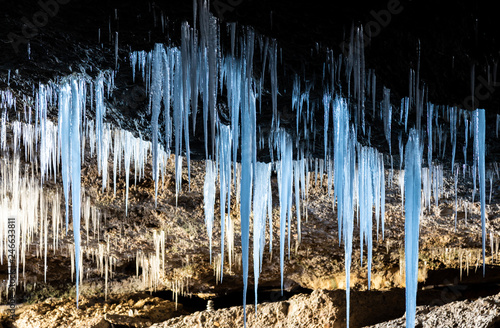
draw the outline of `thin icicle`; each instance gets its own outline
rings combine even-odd
[[[160,44],[156,44],[153,54],[152,71],[152,114],[151,118],[152,132],[152,142],[153,162],[152,164],[153,178],[155,186],[155,207],[157,204],[158,187],[159,173],[159,152],[158,135],[159,131],[158,122],[160,112],[162,96],[163,66],[163,46]]]
[[[392,106],[390,100],[390,89],[388,89],[384,87],[383,100],[383,112],[384,132],[385,136],[388,143],[389,149],[390,154],[392,154],[391,139],[391,133],[392,111]]]
[[[219,123],[219,134],[217,139],[219,174],[220,186],[220,205],[221,227],[221,240],[224,241],[224,230],[226,225],[225,221],[226,217],[230,217],[230,207],[231,185],[231,142],[232,140],[230,127]],[[221,244],[221,258],[224,259],[224,244],[222,241]],[[221,260],[221,273],[223,273],[223,260]],[[222,283],[223,274],[221,274],[221,281]],[[227,204],[227,210],[225,209]]]
[[[475,136],[474,140],[475,150],[475,155],[477,163],[479,174],[479,180],[481,211],[482,239],[482,246],[483,268],[483,277],[485,274],[485,262],[486,228],[485,216],[486,214],[486,198],[485,191],[486,187],[485,176],[485,133],[486,129],[485,116],[485,109],[478,109],[474,112],[475,122],[475,127],[474,132]]]
[[[278,148],[279,146],[280,161],[278,164],[278,182],[280,206],[280,260],[281,282],[281,290],[283,294],[285,245],[287,221],[288,221],[288,243],[289,247],[288,251],[290,252],[290,222],[291,212],[290,214],[291,205],[293,169],[292,144],[291,136],[283,130],[280,130]]]
[[[216,178],[217,174],[216,163],[211,160],[206,160],[206,170],[204,186],[204,201],[205,223],[209,239],[210,249],[210,264],[212,264],[212,233],[214,217],[215,191],[215,186]],[[223,245],[223,239],[221,239],[221,245]]]

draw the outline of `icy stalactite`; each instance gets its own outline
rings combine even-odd
[[[131,133],[127,131],[123,133],[123,137],[122,141],[124,145],[124,162],[125,172],[126,186],[125,194],[126,192],[125,199],[125,215],[128,216],[128,208],[129,188],[130,166],[132,158],[134,146],[133,148],[133,137]]]
[[[80,274],[80,267],[81,263],[80,254],[80,198],[81,174],[80,140],[81,108],[82,97],[85,97],[82,91],[80,82],[74,79],[69,84],[66,90],[72,92],[69,96],[71,106],[69,118],[69,135],[63,135],[62,138],[68,139],[70,154],[70,168],[72,204],[73,231],[75,247],[75,260],[76,282],[76,292],[77,308],[78,306]]]
[[[432,173],[432,192],[434,199],[435,205],[438,206],[439,202],[440,195],[443,188],[443,172],[442,165],[434,165],[431,167]]]
[[[500,118],[500,114],[497,114],[496,117],[496,135],[497,139],[499,137],[499,133],[498,130],[499,132]]]
[[[132,52],[131,54],[130,52],[129,59],[132,70],[132,74],[134,84],[135,82],[135,77],[137,62],[138,57],[138,53],[136,52]]]
[[[481,205],[481,214],[482,236],[482,246],[483,268],[483,277],[485,274],[485,261],[486,227],[485,216],[486,218],[486,196],[485,191],[486,187],[485,176],[486,175],[485,168],[485,136],[486,130],[485,109],[477,109],[474,113],[474,147],[475,163],[477,163],[479,178],[480,199]]]
[[[273,40],[270,45],[269,50],[269,68],[271,76],[271,88],[272,96],[273,118],[273,126],[276,127],[278,126],[277,97],[278,91],[278,86],[277,67],[278,63],[277,62],[277,44],[275,40]]]
[[[217,149],[218,158],[217,160],[219,168],[220,204],[221,230],[221,258],[224,259],[224,237],[226,222],[225,224],[226,215],[229,220],[231,204],[230,198],[231,194],[231,144],[232,140],[231,131],[231,127],[219,123],[219,132],[217,138]],[[221,272],[223,272],[223,266],[224,262],[222,259],[221,264]]]
[[[111,137],[112,131],[110,126],[107,122],[104,126],[102,138],[102,153],[101,157],[102,163],[102,188],[103,192],[107,187],[108,183],[108,164],[109,154],[111,147],[112,135]],[[117,164],[119,165],[121,164],[120,159]],[[119,168],[120,171],[120,165]]]
[[[346,287],[346,319],[347,327],[349,327],[350,305],[350,269],[352,261],[352,247],[354,219],[353,203],[354,201],[354,194],[355,164],[355,156],[356,134],[354,129],[352,126],[349,133],[346,137],[347,141],[346,156],[344,160],[344,185],[341,187],[343,195],[342,214],[343,212],[343,234],[345,257]]]
[[[357,149],[358,160],[357,183],[354,184],[359,206],[358,210],[360,231],[360,243],[361,255],[363,252],[363,244],[366,243],[367,247],[368,279],[368,289],[371,285],[372,244],[373,236],[372,237],[373,226],[373,212],[375,209],[376,228],[377,240],[378,238],[380,223],[380,217],[382,212],[382,236],[383,234],[383,214],[385,211],[385,201],[381,200],[385,197],[385,190],[384,185],[385,183],[383,163],[381,155],[374,148],[364,147],[359,145]],[[361,257],[361,265],[362,263],[362,255]]]
[[[262,163],[258,162],[255,166],[254,188],[253,209],[253,255],[254,277],[255,307],[255,311],[257,311],[258,293],[257,294],[259,276],[262,269],[262,259],[265,243],[265,233],[267,213],[268,208],[269,188],[268,188],[271,172],[271,163]]]
[[[256,141],[255,137],[256,131],[255,95],[252,90],[247,78],[246,87],[243,92],[243,98],[241,112],[241,193],[240,197],[241,229],[242,260],[243,278],[243,300],[244,322],[246,328],[246,299],[248,279],[249,240],[250,216],[252,200],[252,194],[253,172],[255,164]]]
[[[175,186],[176,194],[176,207],[178,200],[178,196],[181,189],[182,167],[182,153],[183,120],[184,104],[185,104],[183,95],[184,91],[182,87],[183,85],[182,75],[180,69],[174,74],[173,89],[173,124],[174,130],[175,152],[175,168],[176,182]],[[174,55],[175,67],[181,67],[182,59],[181,52],[174,49]]]
[[[182,79],[183,83],[182,87],[183,107],[182,118],[184,134],[184,140],[186,152],[185,151],[188,171],[188,176],[189,186],[190,188],[190,178],[191,174],[190,167],[190,161],[189,120],[192,92],[192,86],[196,83],[192,80],[191,69],[192,57],[195,56],[194,41],[193,33],[186,21],[185,21],[182,25],[181,37],[182,39],[181,45],[182,59],[181,63],[182,67]],[[194,113],[197,109],[193,108]]]
[[[372,223],[373,218],[372,214],[374,197],[373,196],[373,184],[371,172],[371,165],[373,165],[373,149],[362,147],[358,153],[358,195],[359,209],[360,241],[361,267],[363,262],[363,244],[367,243],[368,253],[367,259],[368,263],[368,288],[370,288],[371,250],[372,244]]]
[[[104,77],[102,73],[100,73],[97,78],[94,84],[95,110],[95,132],[97,153],[98,173],[105,177],[103,170],[107,170],[108,159],[105,155],[105,144],[103,139],[104,137],[104,122],[103,120],[106,113],[106,107],[104,103]],[[103,186],[104,189],[104,183]]]
[[[469,121],[467,115],[464,110],[464,119],[465,133],[464,135],[465,139],[465,143],[463,147],[464,161],[464,176],[465,174],[465,167],[467,164],[467,156],[468,140],[469,132],[468,134],[469,125]]]
[[[343,239],[345,254],[345,264],[346,282],[347,326],[349,326],[350,300],[350,270],[352,259],[352,246],[354,218],[354,196],[356,156],[356,152],[355,148],[356,142],[356,134],[354,128],[349,129],[349,118],[346,104],[344,100],[337,98],[335,101],[333,110],[334,126],[334,170],[335,174],[334,183],[334,197],[337,201],[337,214],[339,229],[339,243]]]
[[[406,327],[415,327],[415,322],[416,300],[418,273],[418,254],[419,232],[419,222],[421,210],[421,159],[420,142],[417,130],[411,129],[406,147],[405,158],[405,261],[406,283]]]
[[[158,154],[159,150],[158,137],[159,132],[158,121],[161,108],[163,73],[163,54],[164,50],[162,45],[156,44],[153,52],[152,73],[152,87],[151,91],[152,105],[152,113],[151,117],[152,135],[151,137],[152,141],[153,165],[152,163],[153,178],[155,186],[155,207],[157,203],[158,188],[159,172]]]
[[[295,206],[297,222],[297,237],[298,239],[297,241],[300,245],[301,237],[301,226],[300,193],[300,183],[299,185],[301,171],[300,167],[303,160],[304,159],[297,161],[293,161],[293,174],[294,180]],[[304,189],[304,186],[301,187]]]
[[[70,116],[71,108],[71,90],[69,85],[65,84],[60,88],[59,101],[59,142],[61,150],[61,163],[62,177],[66,211],[65,212],[66,232],[68,231],[69,219],[69,196],[71,179],[70,176],[70,165],[71,161],[70,152],[70,140],[69,138],[71,126]]]
[[[453,172],[454,170],[455,158],[456,152],[456,148],[457,128],[457,112],[458,112],[456,107],[452,107],[449,109],[450,113],[450,131],[452,147],[452,153],[451,168]]]
[[[47,178],[50,154],[53,150],[54,145],[52,145],[48,135],[48,130],[47,126],[48,122],[47,117],[48,97],[50,97],[51,90],[50,86],[40,85],[36,98],[37,127],[40,135],[40,146],[38,150],[40,158],[39,162],[40,164],[40,173],[42,182]],[[21,145],[18,139],[14,137],[14,150],[18,152],[18,144]],[[20,133],[18,137],[20,139]]]
[[[344,183],[344,160],[347,147],[347,141],[345,138],[349,132],[349,125],[346,102],[342,99],[336,98],[333,109],[334,129],[334,202],[337,201],[338,234],[339,238],[339,245],[342,237],[342,222],[344,208],[340,205],[344,203],[342,192],[340,188]]]
[[[488,203],[491,204],[492,193],[493,189],[493,183],[494,175],[493,171],[489,170],[488,170],[486,174],[487,177],[490,183],[489,199]]]
[[[383,101],[382,105],[383,109],[383,113],[384,131],[385,137],[388,143],[389,149],[390,154],[392,154],[391,139],[391,135],[392,113],[392,106],[390,100],[390,89],[388,89],[384,87],[383,97]]]
[[[204,201],[205,223],[209,239],[210,249],[210,263],[212,263],[212,233],[214,217],[215,192],[216,180],[217,174],[216,163],[211,160],[206,160],[206,170],[204,186]]]
[[[287,221],[288,223],[288,232],[289,248],[290,248],[290,232],[292,197],[293,160],[292,141],[290,135],[283,130],[280,130],[278,137],[278,143],[279,161],[277,164],[279,195],[280,217],[280,261],[281,283],[281,288],[283,293],[284,273],[285,246]],[[290,249],[288,250],[290,255]]]
[[[114,132],[113,145],[114,143],[113,154],[113,195],[116,196],[116,178],[117,178],[119,162],[121,161],[122,149],[122,134],[120,130],[115,130]]]
[[[433,120],[434,110],[434,105],[428,102],[427,107],[427,131],[428,145],[427,160],[427,164],[430,168],[432,164],[433,143],[433,128],[432,130],[433,125],[432,118]]]
[[[326,92],[323,96],[324,116],[324,126],[323,130],[324,138],[324,160],[327,160],[328,146],[328,133],[329,121],[330,113],[331,95],[327,93]],[[297,132],[298,130],[298,124],[297,126]]]

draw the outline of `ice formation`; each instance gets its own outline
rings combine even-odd
[[[24,121],[8,119],[7,109],[15,108],[15,99],[10,92],[0,91],[1,126],[0,131],[0,149],[9,155],[2,158],[1,175],[1,210],[0,252],[6,255],[6,213],[15,213],[20,226],[17,249],[23,264],[29,238],[35,233],[39,238],[46,262],[49,230],[52,230],[52,248],[57,249],[63,225],[61,205],[65,207],[65,232],[69,233],[71,216],[74,244],[70,247],[76,278],[77,304],[82,271],[82,243],[80,224],[82,216],[88,236],[91,217],[94,234],[99,224],[99,215],[84,195],[81,173],[82,163],[87,151],[96,158],[103,192],[109,190],[108,165],[113,162],[113,195],[121,172],[125,175],[124,215],[129,213],[129,181],[133,164],[134,183],[143,178],[150,154],[156,205],[170,152],[173,147],[176,203],[182,188],[183,159],[190,179],[190,137],[203,133],[206,171],[203,189],[205,221],[210,250],[210,261],[217,268],[219,283],[223,279],[226,243],[230,267],[233,259],[235,214],[230,211],[232,203],[240,206],[244,306],[246,302],[251,250],[253,255],[255,306],[257,312],[259,274],[263,268],[265,247],[272,253],[273,225],[279,225],[279,253],[281,287],[283,292],[286,254],[291,255],[292,230],[296,224],[297,244],[301,243],[301,220],[308,215],[304,207],[310,184],[326,186],[337,216],[339,246],[343,244],[345,256],[347,326],[349,326],[350,273],[352,261],[355,219],[359,219],[361,262],[366,255],[368,287],[371,288],[371,272],[374,232],[378,241],[384,238],[386,184],[393,185],[392,130],[398,128],[399,164],[399,186],[405,210],[405,241],[407,326],[414,326],[418,265],[419,219],[423,209],[437,204],[442,193],[445,174],[453,174],[455,190],[454,219],[457,226],[459,168],[455,160],[459,132],[464,131],[462,178],[466,178],[468,137],[474,136],[473,182],[479,176],[483,249],[483,275],[486,238],[486,178],[490,179],[490,202],[494,173],[486,170],[485,110],[476,110],[473,114],[456,107],[441,107],[423,101],[428,98],[419,78],[419,60],[416,71],[410,70],[409,95],[400,100],[399,127],[393,120],[399,108],[392,105],[390,89],[383,87],[382,99],[377,98],[376,71],[365,69],[363,29],[353,29],[347,51],[341,57],[328,52],[323,71],[323,86],[317,86],[295,74],[290,106],[296,121],[292,129],[283,124],[278,108],[278,96],[282,90],[278,75],[278,45],[276,41],[259,35],[251,29],[239,30],[235,24],[227,25],[231,49],[223,49],[220,40],[220,25],[203,3],[197,12],[194,26],[184,23],[181,29],[181,45],[156,44],[152,51],[131,52],[129,56],[134,81],[142,78],[149,94],[151,143],[106,121],[106,97],[113,88],[114,72],[99,72],[94,79],[80,73],[36,88],[34,103],[35,114],[25,108]],[[158,273],[164,260],[164,235],[154,233],[155,255],[137,254],[137,272],[142,268],[144,281],[156,288],[161,279]],[[382,124],[390,156],[384,160],[383,154],[370,145],[371,127],[365,128],[371,117],[373,124]],[[257,117],[264,109],[261,100],[266,84],[270,89],[271,131],[262,132]],[[212,259],[212,229],[219,216],[221,229],[220,256]],[[99,245],[99,267],[107,278],[113,267],[113,258]],[[62,179],[62,198],[59,192],[48,196],[43,189],[43,183],[58,176]],[[449,124],[451,151],[451,172],[444,169],[438,159],[447,155],[448,132],[441,120]],[[41,168],[39,179],[20,169],[21,157]],[[311,99],[311,89],[323,87],[321,101]],[[277,176],[278,204],[273,204],[273,173]],[[196,131],[198,107],[202,113],[203,132]],[[57,107],[57,122],[52,122],[48,114],[49,107]],[[254,71],[254,60],[257,56],[263,60],[258,75]],[[219,186],[220,214],[214,214],[217,188]],[[260,154],[268,148],[268,162],[260,162]],[[273,222],[273,208],[279,208],[279,222]],[[89,118],[87,101],[95,112],[95,118]],[[341,79],[347,80],[347,90],[339,89]],[[422,164],[425,143],[427,147],[426,168]],[[321,125],[317,125],[315,115],[322,110]],[[371,113],[365,110],[368,97],[372,103]],[[219,97],[225,92],[227,97],[223,106]],[[52,213],[50,226],[46,211],[50,208]],[[407,118],[415,112],[414,126]],[[320,152],[313,148],[315,144],[323,145]],[[7,131],[12,132],[13,138],[9,142]],[[316,135],[321,132],[323,140],[316,140]],[[468,202],[462,205],[467,215]],[[428,118],[422,123],[424,109]],[[496,118],[497,135],[500,119]],[[118,32],[114,41],[118,47]],[[266,241],[266,226],[270,237]]]
[[[421,209],[421,152],[419,136],[417,130],[411,129],[406,147],[405,160],[405,261],[406,283],[406,327],[415,327],[415,321],[418,269],[419,226]]]

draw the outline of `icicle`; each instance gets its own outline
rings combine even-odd
[[[455,107],[451,107],[450,110],[450,129],[452,148],[452,162],[451,166],[452,172],[454,169],[455,158],[456,150],[456,142],[457,122],[457,108]]]
[[[410,105],[410,98],[406,97],[404,98],[405,102],[405,132],[407,132],[408,113]]]
[[[376,184],[377,177],[380,185],[379,168],[377,167],[378,161],[378,155],[372,148],[362,147],[358,152],[358,197],[359,207],[360,243],[360,250],[361,265],[362,267],[363,249],[363,245],[366,241],[368,254],[367,253],[368,271],[368,290],[371,286],[371,274],[372,252],[372,225],[373,215],[372,213],[374,202],[379,200],[374,197],[375,189],[379,188]],[[377,216],[377,232],[378,230],[378,218]]]
[[[135,75],[137,63],[137,52],[131,52],[129,58],[132,70],[133,82],[134,84],[135,82]],[[99,30],[99,38],[100,36],[100,28]]]
[[[433,150],[432,145],[433,137],[432,124],[432,120],[434,113],[433,114],[434,109],[434,105],[428,102],[427,106],[428,110],[427,115],[427,127],[428,147],[428,154],[427,163],[429,167],[432,165],[432,156]]]
[[[277,99],[278,88],[277,69],[277,44],[275,40],[273,40],[269,49],[270,54],[269,59],[269,68],[271,75],[271,88],[272,96],[273,118],[273,126],[276,127],[278,126]]]
[[[380,178],[380,201],[381,221],[382,239],[386,238],[385,237],[385,193],[386,195],[385,186],[385,170],[384,165],[383,156],[381,153],[379,156],[379,166],[380,170],[379,174]]]
[[[485,179],[485,133],[486,129],[485,118],[485,109],[477,109],[474,113],[475,123],[475,127],[474,132],[475,136],[474,140],[475,150],[475,155],[479,173],[479,179],[481,210],[482,238],[482,245],[483,267],[483,277],[485,274],[485,254],[486,232],[486,224],[485,220],[486,204],[485,205],[486,199],[485,190],[486,186]]]
[[[220,204],[221,226],[221,256],[222,260],[221,263],[221,271],[223,274],[224,244],[224,233],[226,213],[229,218],[230,214],[230,207],[231,185],[231,143],[232,139],[231,134],[231,127],[219,123],[219,134],[217,138],[218,158],[220,182]],[[221,273],[221,283],[222,281],[222,275]],[[227,211],[226,208],[226,203],[227,205]]]
[[[354,215],[353,211],[354,191],[355,157],[356,134],[354,128],[351,128],[349,133],[344,138],[348,139],[346,145],[346,157],[344,160],[344,184],[342,187],[343,198],[342,211],[343,215],[342,218],[344,222],[343,225],[344,231],[343,235],[344,239],[345,259],[346,283],[346,295],[347,327],[349,327],[350,303],[350,270],[352,259],[353,220]]]
[[[497,139],[499,136],[499,132],[498,134],[500,122],[500,114],[497,114],[496,117],[496,135]]]
[[[392,106],[390,100],[390,89],[388,89],[384,87],[383,100],[383,112],[384,132],[385,136],[388,143],[389,149],[390,154],[392,154],[391,139],[391,133],[392,111]]]
[[[465,143],[463,148],[464,158],[464,170],[467,163],[467,155],[468,137],[468,131],[469,123],[467,118],[465,115],[464,119],[465,131]],[[464,177],[465,175],[465,170],[464,172]]]
[[[333,106],[334,132],[334,141],[333,145],[334,153],[334,200],[337,199],[337,212],[339,231],[339,241],[344,240],[345,259],[347,319],[346,318],[347,328],[349,325],[350,301],[350,271],[352,259],[352,242],[354,213],[353,211],[355,182],[354,184],[355,168],[355,156],[356,134],[354,128],[349,129],[349,119],[346,102],[343,99],[337,98]]]
[[[334,120],[334,164],[334,204],[337,199],[337,209],[339,244],[342,236],[342,227],[343,207],[340,205],[343,204],[343,193],[341,192],[341,187],[343,185],[344,177],[343,167],[345,154],[347,146],[347,141],[344,137],[349,134],[347,111],[346,104],[344,100],[337,98],[334,104],[334,110],[333,114]]]
[[[300,244],[301,238],[301,221],[300,200],[300,189],[299,185],[300,169],[300,161],[293,161],[293,173],[294,177],[295,195],[295,205],[296,209],[297,225],[297,244]],[[303,185],[302,188],[304,188]]]
[[[71,140],[70,136],[71,126],[71,119],[70,115],[71,111],[70,105],[71,97],[71,88],[68,83],[61,87],[59,98],[59,115],[58,119],[59,125],[59,140],[61,151],[61,162],[62,174],[63,188],[65,200],[65,213],[66,233],[68,230],[69,222],[69,193],[71,186],[71,158],[70,154],[71,148]]]
[[[152,132],[152,142],[153,162],[152,166],[153,178],[155,185],[155,207],[157,204],[158,187],[159,173],[159,155],[158,132],[159,134],[158,121],[160,111],[162,96],[163,66],[163,46],[160,44],[156,44],[153,52],[152,83],[152,114],[151,118]],[[177,198],[177,191],[176,193],[176,200]],[[178,155],[177,151],[175,155]],[[176,171],[177,173],[177,166]]]
[[[71,128],[69,138],[70,138],[71,162],[71,185],[72,203],[73,225],[73,230],[75,246],[75,259],[76,281],[76,295],[77,309],[78,307],[80,272],[81,261],[80,254],[80,191],[81,177],[80,140],[81,110],[80,106],[82,101],[82,90],[80,89],[76,80],[72,80],[71,85],[71,95],[72,99],[71,116]]]
[[[262,263],[262,258],[265,242],[265,235],[268,195],[269,190],[268,186],[270,178],[271,164],[261,163],[256,163],[255,170],[254,196],[253,203],[253,254],[254,276],[255,308],[255,312],[257,313],[258,293],[258,281]]]
[[[128,215],[128,203],[129,187],[130,165],[132,155],[133,151],[132,139],[133,137],[132,133],[131,133],[127,131],[124,134],[123,140],[124,146],[124,154],[125,176],[126,182],[125,211],[127,217]]]
[[[173,111],[173,123],[175,130],[175,163],[176,189],[176,207],[178,200],[178,195],[181,189],[182,175],[182,158],[181,154],[182,148],[183,123],[184,109],[184,92],[183,87],[182,74],[176,73],[178,74],[174,74]],[[177,67],[181,66],[182,59],[181,52],[177,51],[174,54],[176,68]]]
[[[116,196],[116,181],[118,165],[118,162],[122,155],[122,134],[120,130],[115,130],[114,133],[114,139],[113,160],[113,184],[114,186],[113,195]]]
[[[95,133],[97,146],[97,154],[98,170],[101,175],[102,173],[103,181],[103,191],[104,191],[106,176],[107,167],[108,163],[107,152],[105,148],[107,148],[104,138],[105,138],[103,118],[105,117],[106,109],[104,103],[104,77],[101,72],[97,78],[95,82],[95,107],[96,117],[95,121],[96,127]]]
[[[279,135],[279,142],[278,146],[280,157],[280,161],[278,165],[278,182],[280,206],[280,259],[281,281],[281,290],[283,295],[284,271],[285,240],[287,221],[288,218],[288,244],[290,248],[290,236],[291,232],[290,226],[292,186],[293,171],[292,142],[291,138],[284,130],[280,130]],[[290,249],[288,250],[290,254]]]
[[[493,189],[493,172],[489,170],[488,169],[487,176],[488,177],[490,184],[489,200],[489,204],[491,204],[492,193]]]
[[[324,114],[324,128],[323,132],[324,136],[324,158],[325,162],[327,160],[328,144],[328,133],[329,119],[330,113],[329,115],[330,107],[331,97],[329,94],[325,93],[323,96]],[[298,124],[297,126],[297,133],[298,131]]]
[[[182,26],[182,34],[181,36],[182,40],[181,44],[182,60],[182,76],[183,84],[182,88],[183,104],[183,125],[186,153],[186,159],[188,171],[188,177],[189,189],[190,187],[190,154],[189,131],[189,119],[191,98],[191,86],[196,81],[191,81],[190,77],[191,73],[191,58],[194,53],[191,49],[193,48],[193,38],[187,22],[184,22]]]
[[[115,34],[115,70],[118,70],[118,31],[116,31]]]
[[[245,83],[244,95],[244,99],[241,110],[241,191],[240,201],[241,225],[242,264],[243,272],[243,300],[244,322],[246,328],[246,300],[248,277],[249,241],[249,232],[250,216],[252,197],[253,165],[255,165],[256,147],[255,135],[256,131],[255,104],[255,96],[251,90],[248,78]],[[252,38],[253,34],[249,36]]]
[[[406,146],[405,163],[405,193],[406,197],[405,208],[405,252],[406,292],[406,327],[415,327],[416,298],[418,277],[418,253],[419,231],[419,225],[421,197],[421,159],[420,144],[417,130],[411,129],[408,142]]]

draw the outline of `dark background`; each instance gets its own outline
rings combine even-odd
[[[377,22],[381,32],[372,36],[365,50],[366,68],[375,70],[377,77],[377,102],[382,98],[382,86],[390,87],[392,104],[399,107],[400,98],[408,95],[410,69],[417,70],[420,50],[420,79],[428,89],[428,100],[439,105],[456,105],[462,108],[471,109],[472,84],[479,88],[475,106],[487,109],[488,127],[489,160],[497,160],[494,134],[496,114],[500,112],[500,92],[495,82],[500,46],[496,12],[487,1],[408,1],[346,1],[339,3],[328,1],[242,0],[217,0],[211,2],[211,11],[220,18],[222,47],[227,50],[224,23],[233,22],[253,27],[259,33],[276,39],[281,50],[283,63],[279,68],[279,108],[290,106],[293,76],[298,73],[306,82],[320,78],[327,48],[339,55],[342,51],[342,43],[349,40],[352,27]],[[193,1],[99,1],[63,0],[55,6],[56,1],[12,1],[2,0],[1,4],[0,37],[0,88],[7,88],[7,72],[18,70],[17,78],[13,75],[9,81],[11,89],[31,95],[33,84],[84,70],[91,75],[100,69],[115,68],[115,32],[119,32],[119,71],[114,98],[125,97],[125,101],[109,100],[120,110],[134,119],[138,104],[127,104],[126,95],[143,93],[142,89],[132,82],[128,55],[131,50],[151,50],[156,42],[179,45],[181,22],[186,20],[193,25]],[[34,23],[42,9],[40,3],[51,4],[54,15],[39,23],[40,27],[23,34],[27,22]],[[374,118],[373,121],[372,142],[382,151],[389,152]],[[269,97],[263,96],[262,104],[264,116],[271,111]],[[400,12],[387,18],[387,9],[396,2]],[[397,147],[397,134],[401,127],[393,125],[393,146]],[[318,87],[312,98],[322,96]],[[22,39],[16,50],[12,43]],[[165,27],[161,26],[161,15],[165,18]],[[457,160],[462,155],[457,145]],[[147,103],[145,94],[138,99]],[[399,109],[393,112],[393,118],[399,115]],[[385,17],[385,21],[377,21],[377,17]],[[98,43],[98,29],[102,39]],[[422,120],[425,127],[425,116]]]

